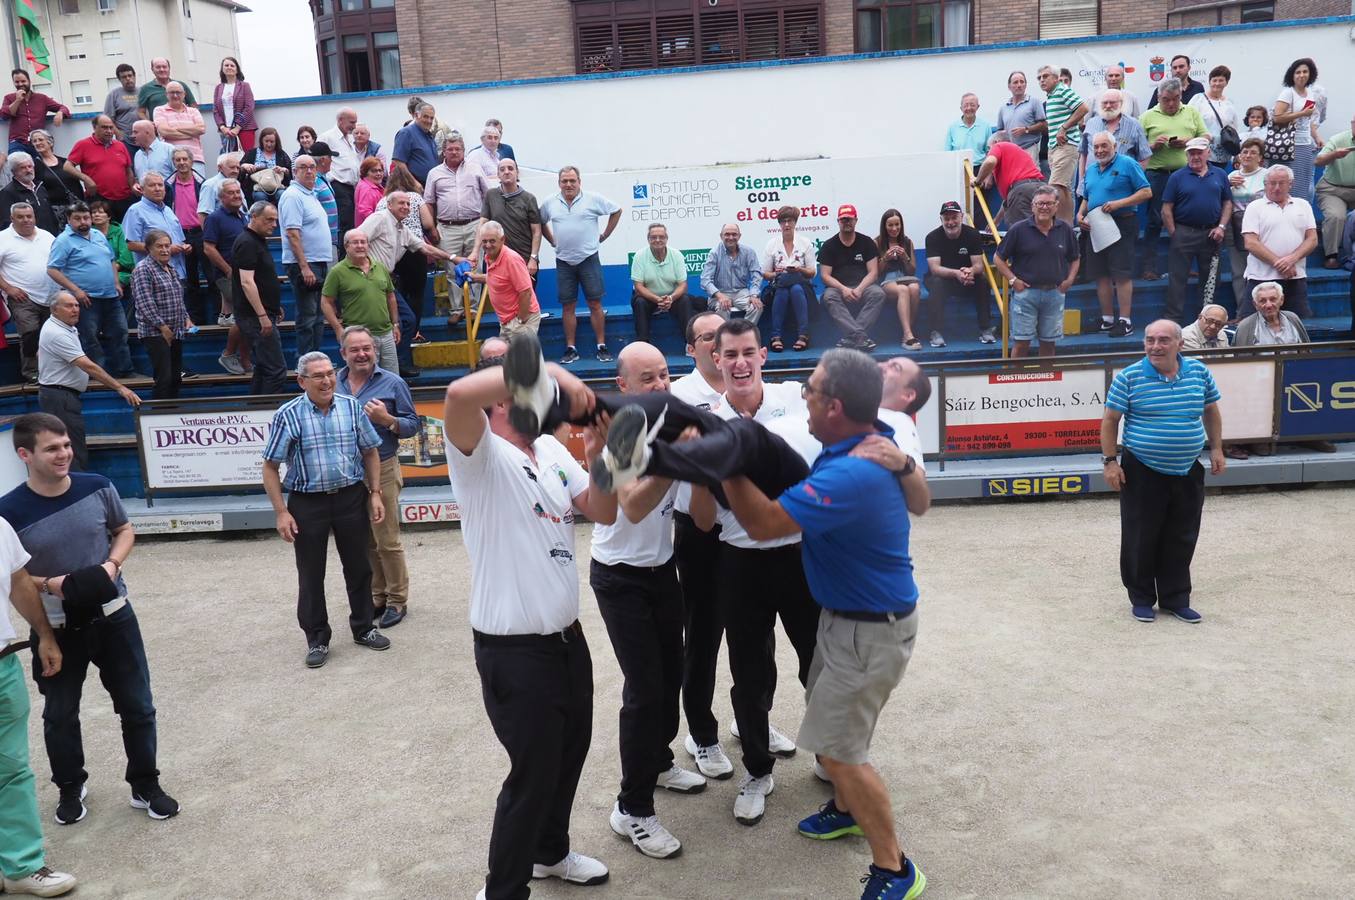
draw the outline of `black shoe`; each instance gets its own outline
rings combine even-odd
[[[1132,324],[1127,319],[1119,318],[1113,325],[1108,332],[1111,337],[1123,337],[1132,333],[1134,329]]]
[[[836,346],[839,348],[856,349],[856,343],[851,337],[843,337],[838,341]]]
[[[580,358],[576,348],[573,346],[568,346],[565,351],[560,360],[560,364],[571,364],[577,362]]]
[[[400,377],[406,380],[420,377],[422,373],[420,369],[416,367],[402,367],[399,371]]]
[[[68,783],[60,786],[60,796],[55,815],[55,821],[61,825],[73,824],[82,820],[87,815],[87,809],[83,802],[87,794],[87,786],[83,783]]]
[[[181,378],[184,380],[192,379],[197,377],[198,373],[191,370],[185,368],[181,373]]]
[[[379,628],[386,629],[393,627],[401,622],[407,614],[403,608],[391,605],[386,607],[382,613],[379,620]]]
[[[1104,318],[1098,319],[1098,331],[1102,333],[1107,333],[1112,331],[1116,324],[1114,320],[1110,321],[1106,321]]]
[[[162,820],[174,817],[180,812],[180,804],[162,790],[157,783],[139,792],[134,790],[132,794],[130,803],[133,808],[146,810],[151,819]]]
[[[318,668],[323,666],[327,660],[329,650],[327,645],[317,645],[310,648],[305,657],[305,665],[309,668]]]
[[[861,350],[868,353],[874,351],[878,345],[873,339],[868,337],[859,343],[857,349]]]
[[[389,639],[382,635],[375,626],[360,636],[354,636],[354,643],[368,647],[369,649],[381,651],[388,649],[391,645]]]
[[[596,355],[597,362],[609,362],[613,360],[613,356],[604,343],[597,346]]]

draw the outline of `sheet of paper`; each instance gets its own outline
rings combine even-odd
[[[1090,228],[1090,238],[1093,251],[1099,252],[1110,246],[1120,239],[1120,231],[1118,226],[1111,215],[1103,211],[1100,206],[1088,213],[1087,218]]]

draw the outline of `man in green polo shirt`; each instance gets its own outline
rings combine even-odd
[[[691,315],[690,299],[687,295],[688,275],[685,258],[681,252],[668,250],[668,235],[666,226],[656,223],[649,226],[647,234],[648,247],[634,255],[631,267],[631,279],[633,283],[632,304],[637,341],[649,342],[651,317],[658,312],[670,312],[680,333],[685,335],[687,322]]]
[[[170,76],[170,61],[165,58],[155,58],[151,60],[153,79],[139,88],[137,101],[139,117],[149,120],[153,119],[155,108],[167,103],[166,85],[172,80]],[[189,106],[197,106],[197,101],[187,83],[182,81],[185,93],[184,102]]]
[[[396,295],[390,274],[382,264],[370,258],[368,238],[365,232],[353,228],[344,237],[345,258],[330,268],[323,285],[321,300],[322,312],[341,345],[345,326],[362,325],[370,331],[377,345],[379,367],[393,374],[398,373],[397,345],[400,338]]]
[[[1143,279],[1156,280],[1161,278],[1158,262],[1158,245],[1163,226],[1161,211],[1164,194],[1169,176],[1186,165],[1185,143],[1192,138],[1210,135],[1199,113],[1195,108],[1183,104],[1180,83],[1175,78],[1162,82],[1157,90],[1158,104],[1141,115],[1140,121],[1153,153],[1143,166],[1152,191],[1140,254]]]
[[[1326,269],[1340,268],[1340,249],[1344,226],[1349,211],[1355,208],[1355,116],[1351,116],[1350,129],[1330,137],[1315,160],[1316,165],[1325,167],[1325,173],[1316,186],[1316,200],[1322,214],[1322,239]]]

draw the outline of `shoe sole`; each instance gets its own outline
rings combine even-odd
[[[158,814],[152,810],[147,802],[133,796],[130,801],[131,808],[145,810],[148,816],[153,819],[159,821],[166,820],[178,815],[179,810],[169,815],[162,815]]]
[[[324,666],[327,660],[327,656],[317,662],[313,662],[308,659],[304,662],[307,668],[316,669]]]
[[[1170,613],[1174,618],[1187,624],[1197,625],[1202,623],[1202,618],[1192,619],[1184,618],[1174,613]]]
[[[656,786],[671,792],[682,794],[698,794],[704,792],[708,785],[704,783],[688,788],[671,786],[660,783]]]
[[[1134,615],[1133,618],[1140,622],[1149,623],[1154,622],[1156,617],[1145,617]]]
[[[530,403],[531,387],[541,378],[542,360],[539,340],[529,332],[524,331],[510,341],[504,364],[505,379],[514,401],[508,412],[510,424],[521,433],[534,436],[540,433],[540,417],[530,406],[520,405]]]
[[[825,841],[834,840],[849,835],[864,836],[864,833],[858,824],[826,833],[813,833],[802,829],[798,829],[798,833],[806,838]]]
[[[612,830],[617,836],[627,840],[636,851],[649,858],[656,859],[672,859],[681,855],[683,846],[679,843],[677,848],[668,854],[662,854],[651,852],[643,848],[640,843],[623,830],[619,830],[616,825],[609,820],[609,824]]]
[[[595,886],[605,883],[609,880],[610,872],[584,880],[570,879],[549,874],[545,875],[537,875],[533,870],[532,880],[543,880],[549,878],[556,878],[565,883],[573,885],[586,886]]]
[[[764,813],[752,818],[746,818],[735,815],[735,819],[739,824],[750,827],[758,824],[763,818],[765,814],[765,810]]]
[[[70,825],[75,824],[83,820],[88,815],[88,810],[84,802],[87,796],[87,785],[82,784],[80,796],[80,814],[76,819],[69,821],[62,820],[59,815],[54,815],[55,822],[60,825]]]
[[[374,651],[384,651],[390,649],[390,644],[388,643],[383,646],[373,646],[362,641],[355,640],[354,643],[357,645],[366,647]]]

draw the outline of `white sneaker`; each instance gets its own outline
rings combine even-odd
[[[704,791],[707,785],[706,779],[701,775],[674,764],[669,769],[658,776],[656,786],[670,791],[687,794],[695,794]]]
[[[77,881],[73,875],[55,871],[45,866],[25,878],[17,879],[3,878],[4,892],[12,894],[27,894],[42,897],[54,897],[67,893],[76,887]]]
[[[773,792],[774,782],[771,773],[758,779],[745,772],[740,784],[740,791],[734,802],[734,817],[739,823],[749,826],[757,824],[763,817],[765,810],[765,797]]]
[[[825,783],[832,784],[831,779],[826,771],[818,760],[816,759],[813,765],[813,775],[819,780]]]
[[[797,748],[794,742],[769,724],[769,731],[768,748],[771,755],[782,758],[788,758],[795,755]],[[730,729],[733,737],[741,740],[736,719],[731,724]]]
[[[690,734],[686,737],[684,745],[687,752],[693,757],[700,772],[707,778],[722,780],[732,777],[733,771],[733,765],[718,742],[709,746],[699,746]]]
[[[238,354],[222,354],[218,360],[219,365],[229,373],[235,375],[241,375],[245,374],[244,369],[240,361]]]
[[[646,856],[657,859],[665,859],[677,856],[681,851],[681,844],[667,829],[662,826],[656,816],[633,816],[622,811],[617,802],[610,815],[610,824],[613,831],[619,835],[629,838],[637,850]]]
[[[476,896],[475,900],[487,900],[487,896],[486,889],[482,887],[478,892]]]
[[[661,413],[652,427],[648,425],[646,414],[639,406],[625,406],[614,415],[608,430],[607,444],[597,462],[596,469],[590,469],[600,487],[606,491],[613,491],[638,479],[644,472],[651,458],[650,444],[662,426],[666,413]]]
[[[504,360],[504,377],[512,397],[513,405],[509,412],[509,419],[514,428],[531,439],[537,437],[558,394],[558,386],[546,371],[539,341],[531,332],[525,331],[513,336]]]
[[[588,886],[602,884],[608,880],[609,872],[606,866],[598,860],[571,850],[563,860],[551,866],[534,864],[532,878],[537,879],[552,877],[559,878],[570,883]]]

